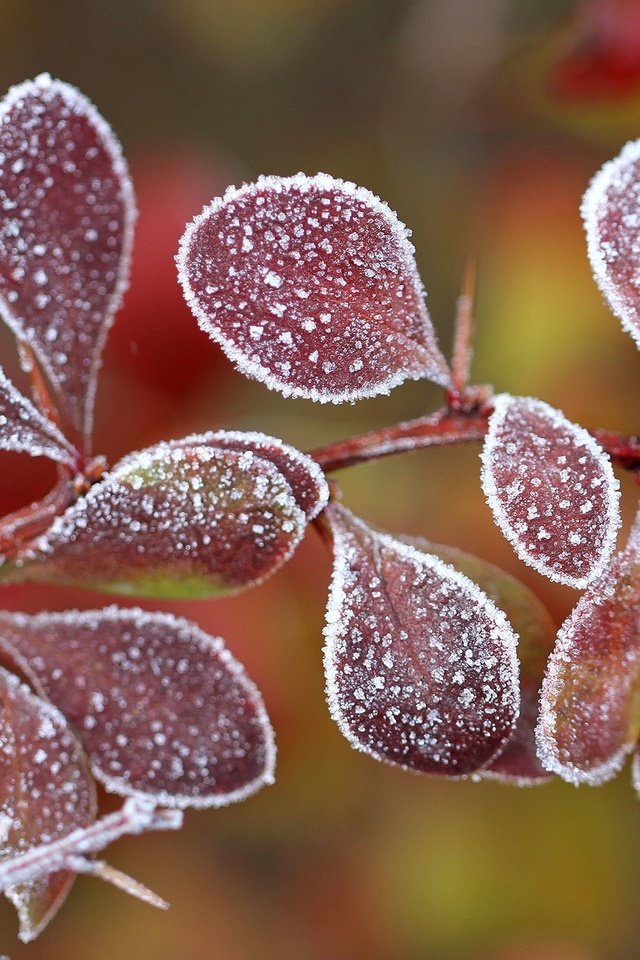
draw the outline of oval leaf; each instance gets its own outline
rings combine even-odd
[[[313,520],[326,505],[329,495],[329,490],[325,475],[317,462],[293,447],[273,437],[258,432],[216,431],[203,434],[194,434],[173,443],[180,446],[207,445],[219,448],[250,453],[273,464],[277,468],[289,485],[297,504],[308,520]]]
[[[638,245],[640,190],[640,140],[627,143],[617,158],[605,164],[593,179],[583,199],[581,210],[586,232],[589,258],[596,281],[605,299],[626,330],[640,347],[640,249]]]
[[[71,467],[75,465],[75,451],[54,423],[47,418],[17,389],[0,368],[0,448],[17,452],[25,452],[33,456],[43,456]]]
[[[334,537],[335,563],[327,613],[325,665],[330,713],[352,746],[379,759],[424,772],[457,775],[469,774],[490,763],[512,735],[519,708],[517,638],[502,612],[467,578],[439,560],[383,534],[376,533],[342,507],[331,503],[325,512]]]
[[[50,380],[59,404],[77,434],[86,438],[90,435],[95,382],[104,340],[127,283],[135,210],[131,184],[118,141],[88,99],[73,87],[44,75],[12,88],[0,106],[0,202],[4,215],[0,224],[0,310],[17,336],[30,344]]]
[[[400,537],[402,541],[425,553],[433,554],[462,573],[479,586],[504,614],[519,638],[518,657],[520,664],[520,711],[513,734],[500,754],[482,772],[482,777],[522,786],[537,784],[550,779],[551,774],[542,767],[537,755],[535,729],[539,711],[539,696],[548,657],[555,643],[556,629],[549,612],[527,586],[491,563],[456,548],[434,544],[421,537]]]
[[[541,710],[537,733],[539,753],[544,766],[570,782],[599,784],[613,777],[621,767],[627,754],[632,750],[640,732],[640,514],[634,525],[627,547],[614,558],[606,572],[582,597],[559,631],[556,646],[550,659],[541,694]]]
[[[211,444],[186,444],[180,441],[163,443],[127,457],[52,524],[48,532],[17,559],[18,577],[80,584],[109,591],[140,595],[181,597],[208,596],[234,592],[262,581],[280,567],[292,554],[305,532],[306,519],[283,475],[273,464],[249,451],[227,449]]]
[[[613,550],[619,525],[619,488],[608,457],[587,431],[567,420],[562,413],[539,400],[503,394],[495,398],[495,408],[489,419],[489,427],[482,453],[482,486],[496,522],[521,559],[551,580],[581,589],[585,587],[602,572]]]
[[[95,821],[95,789],[86,758],[61,712],[37,697],[13,675],[0,667],[0,811],[10,822],[8,835],[0,847],[0,860],[6,860],[42,843],[54,840]],[[21,939],[26,942],[35,939],[63,903],[74,878],[68,871],[58,871],[34,881],[9,888],[6,894],[18,911]]]
[[[182,239],[177,260],[180,280],[188,303],[201,326],[221,347],[239,370],[285,395],[336,403],[385,393],[405,379],[427,377],[443,385],[449,384],[450,372],[439,350],[426,308],[408,231],[386,204],[362,187],[322,174],[311,177],[300,174],[291,178],[265,177],[213,200],[188,227]]]
[[[260,694],[220,638],[210,636],[189,621],[164,614],[110,607],[103,610],[58,613],[0,615],[0,644],[11,652],[21,669],[66,716],[89,755],[94,775],[111,791],[123,795],[145,795],[159,805],[173,807],[219,806],[241,800],[273,780],[275,753],[273,734]]]

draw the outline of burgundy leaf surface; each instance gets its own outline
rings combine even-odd
[[[10,821],[8,837],[0,846],[0,860],[5,860],[42,843],[54,840],[91,823],[95,818],[95,789],[86,758],[77,740],[69,731],[65,718],[54,707],[35,696],[13,675],[0,668],[0,813]],[[9,888],[6,892],[18,911],[21,940],[28,941],[35,938],[61,906],[75,877],[67,871],[59,871],[35,881]]]
[[[276,438],[258,432],[217,431],[191,435],[177,442],[180,446],[189,446],[205,444],[221,449],[250,453],[273,464],[280,472],[289,485],[298,507],[304,512],[308,521],[316,517],[326,504],[329,496],[328,485],[324,473],[315,461],[295,448]]]
[[[17,336],[30,344],[50,380],[62,410],[77,435],[89,437],[96,377],[105,336],[126,286],[135,212],[132,188],[118,141],[88,99],[73,87],[44,75],[11,89],[0,106],[0,203],[4,214],[0,226],[0,310]]]
[[[45,456],[55,461],[73,466],[75,461],[73,449],[56,425],[48,419],[17,389],[0,368],[0,448],[18,452],[25,452],[33,456]]]
[[[330,504],[326,511],[334,539],[335,563],[327,614],[325,661],[328,700],[332,716],[353,747],[380,759],[423,772],[450,775],[467,775],[489,764],[512,735],[519,708],[517,638],[502,612],[466,577],[438,559],[386,535],[376,533],[338,504]]]
[[[585,587],[602,572],[614,548],[619,522],[619,489],[608,457],[587,431],[567,420],[562,413],[539,400],[502,394],[496,398],[482,454],[482,485],[496,522],[521,559],[552,580],[581,589]]]
[[[519,638],[518,657],[520,664],[520,711],[513,734],[500,754],[481,772],[483,777],[520,786],[533,785],[550,779],[551,774],[542,767],[537,755],[535,732],[539,711],[539,695],[548,657],[554,645],[556,632],[554,623],[548,611],[527,586],[509,574],[484,560],[456,548],[434,544],[422,538],[400,537],[402,541],[425,553],[433,554],[462,573],[479,586],[504,614]]]
[[[28,579],[51,579],[137,595],[186,597],[214,595],[236,591],[257,583],[275,571],[290,557],[305,532],[306,519],[287,480],[273,463],[250,450],[227,448],[195,438],[193,443],[178,441],[163,443],[127,457],[64,513],[19,561],[18,576]]]
[[[225,648],[222,640],[208,635],[191,622],[165,614],[113,607],[102,610],[28,615],[0,613],[0,644],[10,651],[22,669],[67,718],[88,752],[94,774],[110,791],[124,795],[145,795],[163,807],[218,806],[243,799],[273,780],[275,753],[272,730],[260,694],[241,666]]]
[[[599,784],[614,776],[635,744],[640,730],[640,518],[637,518],[625,550],[617,554],[603,575],[582,597],[559,631],[556,647],[550,659],[541,694],[541,711],[537,733],[540,758],[546,767],[570,782]]]
[[[596,281],[609,306],[640,347],[640,248],[638,244],[640,225],[640,140],[626,144],[616,159],[605,164],[593,179],[583,199],[581,208],[586,232],[589,258]]]
[[[323,174],[310,177],[300,174],[291,178],[265,177],[215,199],[188,227],[182,239],[177,263],[185,296],[201,327],[217,342],[240,371],[287,395],[337,403],[384,393],[407,378],[428,378],[447,386],[451,374],[436,342],[407,230],[388,206],[367,190]]]

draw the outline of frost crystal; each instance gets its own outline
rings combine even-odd
[[[239,370],[287,396],[306,397],[314,400],[340,402],[384,393],[407,378],[427,377],[445,386],[449,381],[449,369],[437,346],[406,228],[391,210],[368,190],[323,174],[310,177],[300,174],[291,178],[265,177],[217,198],[192,222],[183,236],[177,262],[184,294],[201,327],[216,340]]]
[[[55,424],[49,420],[24,396],[16,388],[0,368],[0,448],[18,452],[25,452],[33,456],[45,456],[58,462],[72,466],[74,462],[73,449]]]
[[[64,712],[88,753],[95,776],[113,793],[143,795],[163,806],[194,807],[220,806],[245,798],[273,779],[275,752],[272,730],[260,694],[241,666],[225,648],[222,640],[208,635],[188,621],[168,615],[113,607],[102,610],[29,615],[0,614],[0,646],[4,647],[49,700]]]
[[[537,733],[539,755],[546,768],[573,783],[599,784],[613,777],[634,745],[639,733],[637,710],[640,675],[640,519],[638,515],[625,550],[616,555],[606,571],[585,593],[559,631],[556,646],[550,658],[541,694],[541,710]]]
[[[640,139],[626,144],[618,157],[605,164],[593,179],[583,199],[581,210],[586,232],[589,258],[596,281],[609,306],[640,347]]]
[[[30,344],[51,381],[62,409],[66,412],[76,433],[87,438],[90,432],[95,382],[104,340],[127,283],[135,210],[132,188],[119,144],[108,126],[86,97],[69,85],[44,75],[11,89],[0,105],[0,248],[0,311],[17,336]]]
[[[429,773],[463,776],[489,764],[513,733],[519,706],[517,638],[504,616],[475,584],[439,559],[372,530],[339,505],[331,504],[326,511],[334,537],[335,563],[327,612],[325,666],[330,713],[352,746],[382,760]]]
[[[619,488],[608,457],[587,431],[567,420],[561,412],[538,400],[504,394],[495,398],[495,409],[491,416],[482,454],[482,486],[497,524],[514,547],[519,557],[549,579],[581,589],[585,587],[602,572],[613,550],[619,525]]]

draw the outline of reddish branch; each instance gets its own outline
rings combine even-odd
[[[490,400],[482,398],[486,388],[477,388],[467,392],[460,397],[450,396],[448,405],[427,416],[329,444],[310,451],[309,455],[327,472],[410,450],[431,446],[481,440],[486,434],[492,407]],[[596,429],[591,432],[616,465],[640,475],[640,437],[634,435],[626,436],[615,432]]]

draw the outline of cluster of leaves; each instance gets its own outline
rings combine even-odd
[[[217,431],[170,440],[126,457],[109,470],[91,453],[92,411],[102,347],[126,286],[135,212],[127,169],[113,134],[86,98],[62,82],[43,76],[10,90],[0,109],[0,310],[14,333],[35,393],[30,401],[0,372],[0,448],[51,458],[58,466],[58,481],[49,496],[0,522],[1,575],[5,582],[54,581],[142,596],[213,596],[257,585],[289,559],[312,522],[333,548],[334,564],[325,629],[325,669],[330,713],[353,746],[381,760],[431,774],[498,778],[516,784],[539,783],[555,773],[574,781],[599,782],[615,772],[638,737],[640,522],[623,552],[612,557],[619,523],[618,490],[609,458],[590,434],[538,399],[481,393],[469,387],[459,362],[450,368],[437,346],[407,231],[390,209],[367,190],[325,175],[263,178],[214,200],[187,228],[176,260],[185,296],[199,323],[241,371],[285,395],[339,403],[381,394],[408,378],[429,378],[446,390],[443,410],[365,443],[350,442],[308,455],[264,434]],[[79,871],[98,874],[162,906],[155,896],[91,856],[122,833],[178,827],[181,808],[215,806],[243,799],[274,778],[274,737],[259,692],[221,640],[172,615],[111,608],[63,613],[0,613],[0,886],[18,908],[22,939],[33,939],[49,921]],[[371,455],[483,436],[482,484],[498,525],[524,560],[550,579],[587,591],[555,641],[549,613],[523,584],[475,557],[420,541],[392,537],[369,527],[330,495],[325,471]],[[613,309],[640,343],[638,226],[639,148],[633,145],[595,179],[584,205],[593,269]],[[119,813],[97,820],[95,780],[127,800]]]

